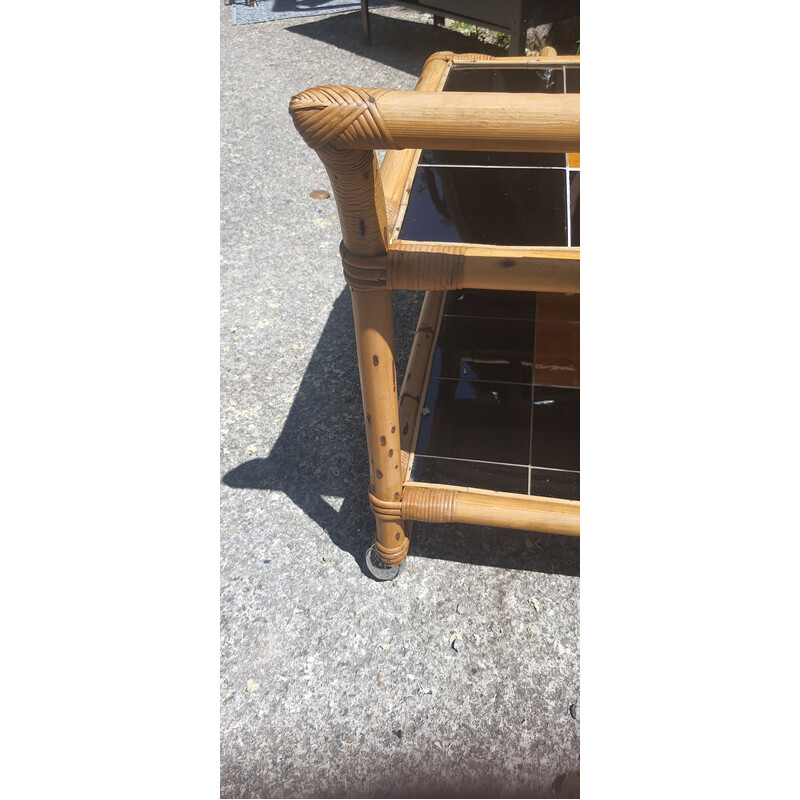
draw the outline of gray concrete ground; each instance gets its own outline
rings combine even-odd
[[[576,539],[466,526],[416,525],[405,572],[394,583],[376,583],[364,570],[364,553],[373,536],[350,302],[337,252],[340,235],[333,200],[312,200],[310,190],[331,188],[321,164],[296,134],[287,111],[290,96],[301,89],[327,82],[412,89],[424,61],[435,50],[475,51],[477,45],[454,32],[434,28],[427,17],[395,8],[374,12],[371,48],[362,43],[358,13],[233,27],[229,7],[221,7],[221,413],[221,797],[571,797],[563,776],[579,772],[579,723],[569,709],[579,701],[579,551]],[[420,296],[397,296],[398,369],[403,370]],[[458,652],[450,645],[454,633],[464,643]]]

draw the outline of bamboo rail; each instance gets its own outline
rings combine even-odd
[[[580,536],[580,507],[578,502],[532,496],[516,495],[435,484],[405,483],[400,512],[402,519],[444,523],[457,522],[495,526],[573,536]]]
[[[487,245],[457,245],[435,242],[414,242],[399,240],[388,245],[386,255],[375,258],[360,257],[341,249],[345,277],[350,286],[366,291],[387,288],[394,290],[444,290],[461,288],[580,293],[580,253],[578,248],[522,248]]]
[[[309,146],[317,150],[326,146],[339,150],[403,149],[407,148],[559,153],[580,151],[580,94],[550,94],[401,91],[382,89],[359,89],[343,86],[320,86],[292,97],[290,108],[296,128]]]
[[[424,390],[428,382],[432,349],[437,336],[443,307],[444,292],[427,291],[424,299],[399,398],[399,419],[401,442],[401,462],[404,479],[406,477]]]
[[[519,56],[501,57],[503,67],[550,66],[578,66],[580,62],[580,55],[571,55],[557,56],[556,51],[551,47],[545,47],[539,56]],[[455,66],[468,66],[472,68],[495,68],[498,59],[484,54],[455,54],[442,51],[442,55],[447,55],[451,64]]]

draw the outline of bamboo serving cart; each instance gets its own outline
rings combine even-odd
[[[439,52],[427,59],[414,92],[324,85],[293,96],[289,109],[298,132],[322,160],[331,182],[342,229],[341,257],[352,300],[370,469],[369,500],[376,522],[376,538],[367,552],[367,566],[378,579],[396,578],[407,554],[412,521],[469,523],[579,536],[578,410],[579,274],[579,56],[498,57]],[[398,393],[394,351],[393,290],[426,291],[402,387]],[[387,151],[380,166],[375,151]]]

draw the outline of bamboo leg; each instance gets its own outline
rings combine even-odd
[[[367,45],[371,45],[370,24],[368,4],[368,0],[361,0],[361,10],[362,28],[364,43]]]
[[[526,21],[523,16],[523,5],[522,0],[518,0],[515,7],[512,11],[512,19],[510,33],[510,39],[509,56],[524,56],[526,50],[525,46],[527,36]]]
[[[405,559],[409,545],[404,524],[400,517],[400,505],[403,477],[402,472],[396,372],[394,354],[392,295],[390,290],[368,291],[351,290],[367,444],[370,466],[370,495],[377,528],[375,549],[386,566],[398,566]]]

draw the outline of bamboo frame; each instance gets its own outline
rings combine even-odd
[[[451,67],[544,66],[579,64],[579,57],[559,57],[548,53],[538,57],[494,58],[482,55],[439,52],[427,59],[414,92],[334,86],[315,87],[292,97],[289,109],[297,130],[322,161],[330,178],[342,230],[342,257],[345,275],[351,290],[367,444],[370,463],[369,501],[376,520],[375,548],[385,565],[400,565],[409,550],[408,532],[413,521],[464,522],[579,536],[579,502],[408,482],[436,336],[441,317],[445,289],[465,288],[579,292],[579,248],[532,248],[402,241],[397,239],[421,148],[518,152],[580,152],[580,95],[441,92]],[[427,290],[399,400],[397,389],[391,292],[398,289]],[[387,150],[379,168],[375,150]]]

